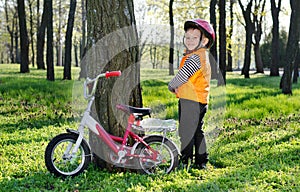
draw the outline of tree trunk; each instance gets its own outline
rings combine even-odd
[[[20,71],[21,73],[25,73],[29,72],[29,43],[27,31],[26,22],[25,5],[24,0],[18,0],[18,9],[19,23],[20,33],[21,51],[21,60]]]
[[[82,14],[82,39],[80,45],[80,60],[82,61],[83,58],[86,53],[86,0],[82,0],[81,2]],[[87,76],[86,68],[84,64],[86,63],[82,62],[80,64],[80,70],[79,79],[82,78],[86,78]]]
[[[260,50],[260,46],[257,42],[254,46],[255,59],[256,69],[256,73],[264,73],[263,64],[261,55]]]
[[[35,56],[34,41],[34,25],[33,10],[33,1],[28,1],[30,13],[30,33],[31,49],[31,61],[33,68],[35,64]]]
[[[271,0],[271,9],[273,22],[272,33],[272,52],[270,70],[270,76],[279,76],[279,63],[278,63],[280,59],[279,54],[279,14],[281,6],[281,0],[278,0],[278,5],[276,6],[275,0]]]
[[[174,75],[174,64],[173,66],[174,62],[174,29],[173,12],[173,4],[174,0],[170,0],[169,5],[169,11],[170,27],[170,40],[169,57],[169,75]]]
[[[296,59],[294,66],[294,72],[293,79],[293,83],[297,83],[298,81],[299,73],[300,59],[300,45],[299,43],[299,47]]]
[[[297,54],[299,43],[298,45],[299,40],[300,26],[300,1],[296,0],[290,0],[291,8],[292,10],[290,19],[290,23],[288,40],[286,50],[286,64],[284,68],[284,73],[281,79],[280,86],[281,89],[283,94],[292,94],[292,75]]]
[[[56,58],[57,56],[56,66],[63,66],[62,62],[63,64],[62,57],[63,57],[62,52],[62,35],[61,37],[62,31],[62,18],[63,20],[62,5],[61,7],[62,2],[60,1],[59,0],[58,11],[58,26],[56,45]]]
[[[260,2],[255,1],[255,8],[256,12],[254,13],[252,13],[253,21],[255,27],[254,30],[254,40],[255,38],[254,47],[255,61],[256,69],[256,73],[264,73],[263,64],[260,51],[260,43],[262,32],[262,20],[265,7],[266,0],[262,0],[264,1],[258,1]],[[261,4],[262,2],[262,6]]]
[[[15,59],[14,57],[15,63],[21,63],[21,60],[19,50],[19,32],[18,34],[19,28],[17,24],[16,27],[16,28],[14,36],[15,38]]]
[[[211,78],[213,79],[217,79],[218,77],[218,66],[216,61],[218,60],[217,51],[217,41],[215,41],[215,42],[210,49],[210,57],[211,71],[212,73]],[[217,31],[216,28],[217,24],[216,23],[216,6],[218,1],[216,0],[211,0],[210,3],[210,22],[212,25],[215,32]],[[216,32],[216,40],[218,36]]]
[[[245,10],[244,7],[240,0],[238,0],[240,6],[242,10],[243,16],[245,21],[246,39],[245,49],[244,64],[242,71],[242,75],[243,74],[245,78],[250,78],[250,74],[249,73],[250,69],[251,57],[251,53],[252,37],[254,29],[254,25],[251,19],[251,12],[253,1],[254,0],[250,0]]]
[[[38,26],[37,37],[37,60],[37,68],[40,69],[46,69],[44,61],[44,54],[45,38],[45,34],[47,23],[47,4],[46,0],[44,2],[43,12],[41,22],[39,28]]]
[[[5,0],[4,7],[6,23],[6,28],[10,36],[9,54],[10,62],[10,63],[14,63],[15,62],[14,51],[13,52],[14,44],[14,37],[15,31],[14,33],[15,25],[15,20],[14,18],[16,17],[17,9],[15,12],[13,15],[14,15],[12,19],[9,18],[9,13],[8,0]],[[13,23],[12,24],[10,27],[9,23]],[[12,20],[12,22],[8,22],[10,21]]]
[[[47,80],[52,81],[56,80],[55,79],[54,75],[54,71],[53,52],[53,11],[52,0],[45,0],[47,5],[46,7],[47,13],[47,53],[46,57],[47,73]]]
[[[226,3],[225,0],[219,0],[219,9],[220,13],[219,28],[219,50],[220,58],[219,62],[220,72],[221,74],[218,81],[218,85],[225,85],[226,83],[226,23],[225,25],[226,13],[225,7]]]
[[[65,47],[65,53],[64,72],[63,79],[71,80],[71,62],[72,44],[72,36],[74,21],[76,6],[76,0],[71,0],[70,3],[70,9],[68,19],[67,30],[66,34]]]
[[[230,0],[230,25],[228,33],[229,45],[228,43],[227,56],[228,58],[227,59],[228,63],[227,64],[226,71],[231,72],[233,71],[232,62],[232,41],[233,25],[233,7],[234,1],[232,0]]]
[[[121,103],[141,107],[142,105],[142,100],[140,84],[140,71],[138,42],[137,32],[135,26],[135,20],[133,4],[133,0],[124,1],[120,0],[114,0],[110,1],[87,1],[87,51],[82,61],[84,62],[87,69],[87,73],[89,77],[94,77],[100,73],[113,70],[122,70],[122,76],[118,78],[103,79],[99,79],[97,91],[95,99],[95,108],[97,112],[99,120],[104,128],[110,133],[116,135],[121,135],[124,131],[126,117],[124,113],[116,110],[115,105]],[[107,153],[104,148],[99,148],[99,144],[104,147],[101,143],[96,135],[90,132],[90,142],[92,150],[99,158],[95,158],[97,162],[103,162],[98,159],[104,159],[108,161],[106,157]]]
[[[75,67],[78,67],[79,66],[78,61],[78,46],[76,43],[74,46],[74,53],[75,63]]]

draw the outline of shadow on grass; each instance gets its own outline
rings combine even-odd
[[[141,82],[142,87],[143,86],[150,87],[157,87],[168,86],[168,83],[158,80],[154,79],[152,80],[145,80]]]
[[[147,186],[151,185],[156,176],[151,176],[134,173],[129,171],[125,172],[120,172],[116,170],[110,171],[96,167],[94,164],[90,164],[87,170],[81,174],[75,177],[68,177],[64,179],[55,176],[51,174],[46,170],[32,174],[26,177],[16,175],[8,179],[4,179],[0,184],[1,190],[6,191],[126,191],[134,186],[140,185]],[[146,188],[142,191],[147,191]]]
[[[280,82],[280,78],[282,77],[272,77],[264,75],[262,76],[257,76],[253,78],[230,78],[226,80],[226,81],[227,84],[231,84],[236,86],[243,87],[253,88],[258,86],[264,88],[275,89],[279,88]]]
[[[237,90],[244,90],[244,92],[241,92],[237,93],[233,91],[232,93],[227,93],[227,103],[232,103],[239,104],[251,99],[258,99],[269,96],[274,97],[278,95],[282,94],[280,89],[279,88],[279,84],[280,80],[279,77],[260,76],[262,77],[258,77],[251,79],[244,79],[236,78],[228,79],[227,81],[227,85],[234,85],[234,89]]]

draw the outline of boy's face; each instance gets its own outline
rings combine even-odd
[[[200,42],[201,31],[198,29],[194,29],[190,28],[192,29],[188,29],[185,34],[184,39],[184,43],[188,50],[193,50],[197,48]]]

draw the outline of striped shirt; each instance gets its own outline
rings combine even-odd
[[[168,89],[172,92],[175,92],[175,89],[179,87],[185,83],[189,81],[187,80],[200,69],[201,65],[199,56],[195,54],[193,54],[185,61],[184,65],[178,72],[176,76],[172,79],[168,85]]]

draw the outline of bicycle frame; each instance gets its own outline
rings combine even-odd
[[[136,141],[146,146],[152,153],[151,157],[143,157],[148,158],[155,160],[157,158],[158,152],[154,150],[139,136],[132,131],[132,125],[139,125],[140,120],[136,120],[135,114],[130,114],[128,120],[127,127],[123,136],[124,137],[120,137],[109,134],[90,114],[92,105],[95,99],[94,93],[95,93],[97,82],[99,78],[105,75],[101,74],[94,79],[87,79],[84,85],[84,94],[85,98],[89,100],[87,107],[84,113],[81,121],[77,131],[78,131],[79,135],[74,148],[72,150],[72,154],[75,154],[79,147],[84,137],[84,128],[87,127],[93,132],[117,155],[118,155],[118,159],[115,163],[120,163],[121,159],[126,156],[131,157],[140,157],[140,155],[134,154],[134,147],[131,147],[131,152],[125,150],[128,137],[132,138]],[[94,83],[90,94],[87,88],[90,83]],[[120,73],[114,72],[110,72],[111,76],[119,76]],[[117,143],[122,144],[117,146]]]

